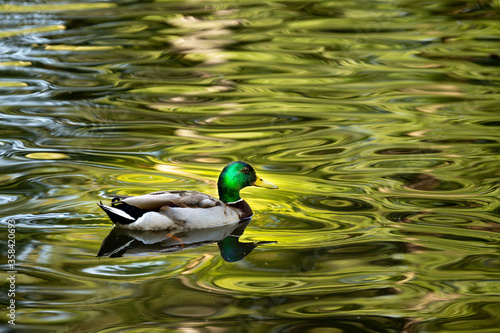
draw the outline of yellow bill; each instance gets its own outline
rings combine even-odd
[[[257,180],[252,184],[254,186],[266,188],[271,189],[278,189],[278,186],[266,181],[265,181],[261,178],[257,176]]]

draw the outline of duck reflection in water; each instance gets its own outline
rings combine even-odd
[[[239,239],[252,219],[249,218],[233,224],[218,227],[203,229],[195,229],[175,232],[165,231],[145,231],[131,230],[117,227],[113,228],[108,236],[104,239],[96,257],[101,257],[106,256],[110,257],[137,256],[153,253],[168,253],[175,252],[190,248],[194,248],[217,242],[222,258],[228,262],[235,262],[244,258],[254,249],[259,245],[277,243],[272,241],[250,242],[240,242]]]

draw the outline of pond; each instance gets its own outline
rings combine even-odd
[[[0,3],[0,122],[2,294],[2,332],[495,332],[500,325],[499,106],[500,1],[276,1],[48,0],[26,1],[15,0]],[[246,188],[240,193],[255,211],[252,220],[235,228],[184,235],[157,234],[158,238],[118,231],[97,203],[109,204],[111,195],[138,195],[161,190],[193,190],[217,196],[217,177],[225,164],[239,159],[250,163],[261,177],[279,186],[276,190]],[[106,244],[117,239],[125,243]]]

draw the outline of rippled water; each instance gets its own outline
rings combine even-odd
[[[16,221],[15,327],[3,320],[2,332],[180,332],[496,332],[500,324],[499,189],[499,1],[128,1],[37,1],[0,2],[0,109],[2,257],[7,259],[8,220]],[[108,201],[107,194],[138,194],[167,189],[197,190],[213,195],[219,170],[228,162],[238,159],[249,161],[264,178],[280,186],[280,190],[244,189],[243,194],[256,213],[238,241],[258,246],[239,260],[228,260],[222,249],[233,246],[211,238],[183,247],[174,242],[162,253],[149,248],[118,258],[95,258],[113,226],[95,202]],[[9,265],[2,265],[2,308],[9,304]]]

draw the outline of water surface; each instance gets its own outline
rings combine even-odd
[[[7,258],[8,220],[16,221],[16,332],[438,332],[495,332],[500,324],[498,179],[499,173],[499,1],[158,1],[69,1],[12,1],[0,4],[0,120],[2,257]],[[234,159],[250,162],[262,177],[280,186],[280,190],[246,189],[241,193],[256,213],[239,240],[246,243],[263,242],[239,261],[227,262],[215,242],[165,253],[149,252],[115,258],[95,258],[112,225],[95,202],[108,201],[107,194],[139,194],[168,189],[196,190],[216,196],[216,179],[223,166]],[[7,264],[2,271],[2,308],[9,304]],[[14,326],[5,323],[1,332],[14,331]]]

